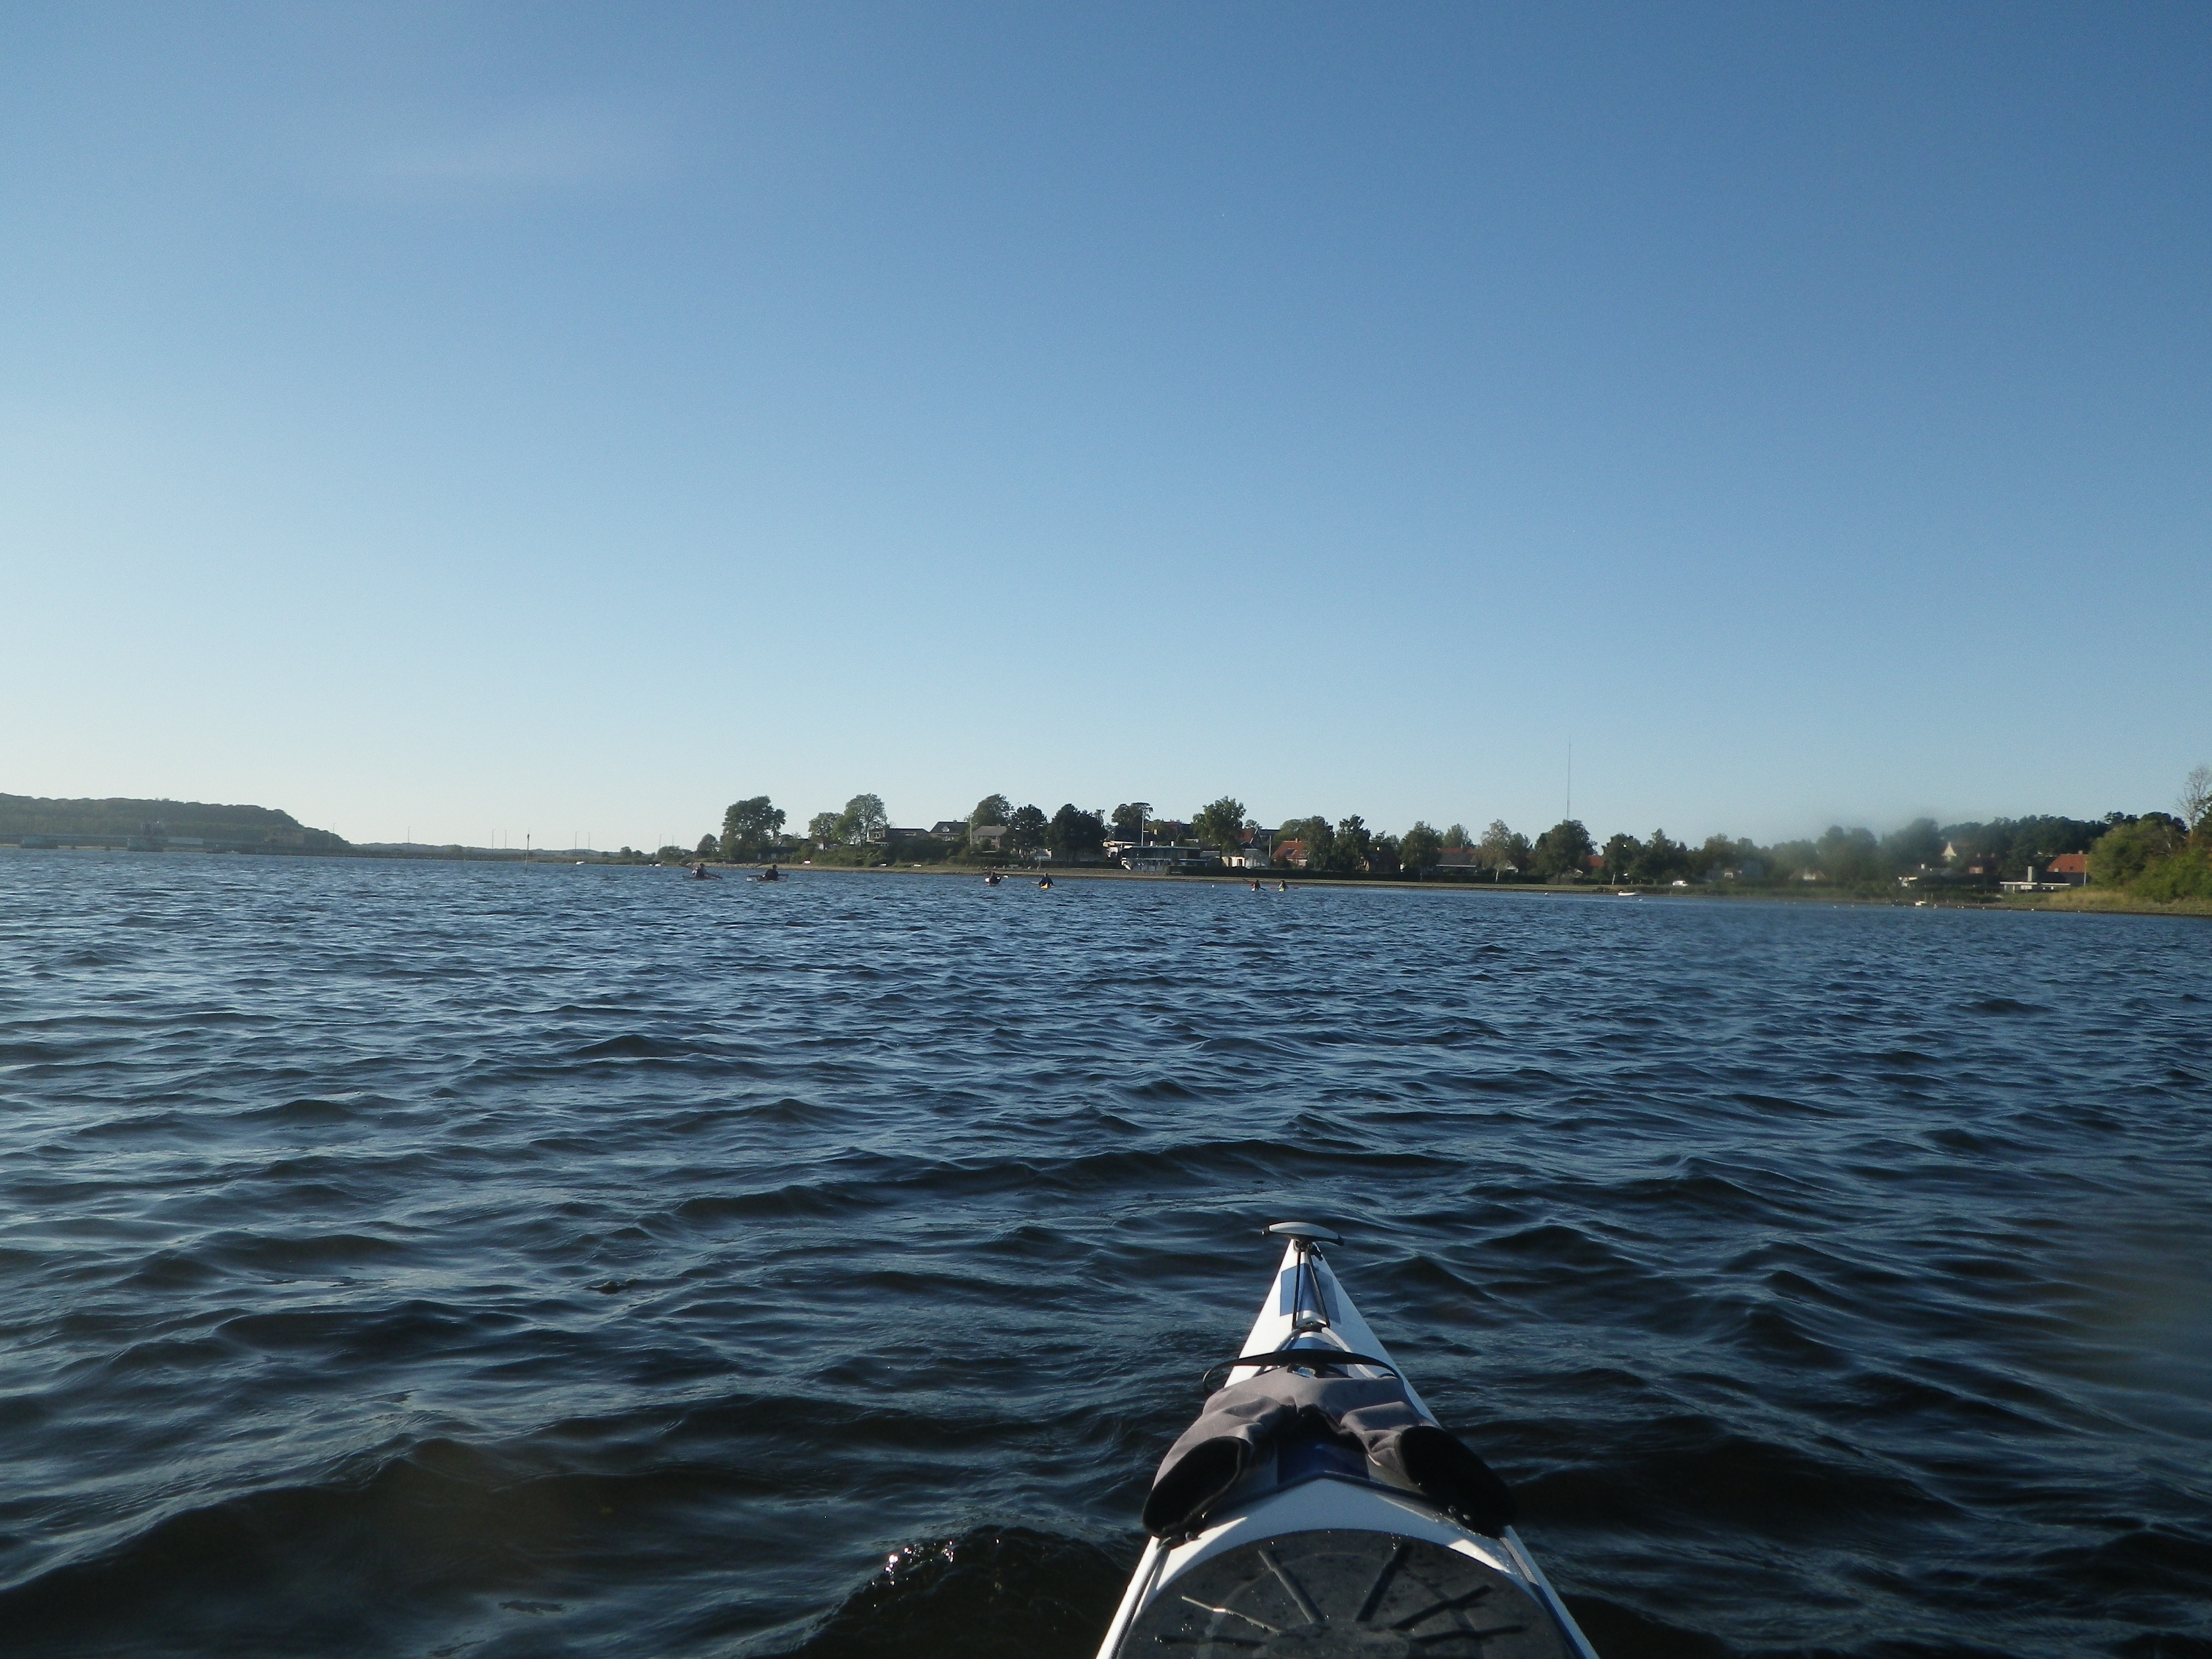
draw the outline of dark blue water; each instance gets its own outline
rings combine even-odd
[[[2212,1654],[2212,927],[2179,921],[1138,884],[984,888],[963,879],[821,874],[771,887],[630,870],[27,854],[0,861],[0,1647],[20,1655],[1087,1655],[1139,1547],[1134,1520],[1153,1462],[1197,1408],[1197,1372],[1235,1350],[1273,1261],[1253,1231],[1285,1213],[1340,1220],[1339,1272],[1433,1405],[1518,1486],[1527,1536],[1606,1654]]]

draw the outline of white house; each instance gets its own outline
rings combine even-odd
[[[1198,873],[1219,864],[1219,855],[1210,847],[1155,843],[1128,850],[1120,860],[1124,867],[1134,872],[1152,873]]]
[[[1269,846],[1273,832],[1269,830],[1255,829],[1253,833],[1244,837],[1237,849],[1224,857],[1224,861],[1230,868],[1265,869],[1272,866]]]

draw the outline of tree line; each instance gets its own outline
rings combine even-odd
[[[1170,840],[1226,856],[1265,853],[1267,861],[1338,877],[1658,886],[1721,881],[1754,885],[1815,880],[1857,890],[1892,886],[1899,878],[1994,885],[2073,853],[2087,854],[2093,883],[2163,896],[2212,896],[2212,766],[2191,772],[2174,812],[2109,813],[2095,820],[2045,814],[1944,824],[1923,817],[1884,836],[1867,828],[1832,825],[1819,836],[1765,843],[1717,833],[1693,845],[1656,828],[1647,837],[1620,830],[1599,842],[1583,822],[1567,817],[1531,837],[1496,819],[1478,834],[1456,823],[1440,830],[1421,820],[1400,835],[1375,830],[1357,813],[1334,821],[1316,813],[1264,830],[1228,794],[1204,805],[1186,821],[1159,818],[1148,802],[1123,802],[1110,811],[1064,804],[1052,814],[994,792],[977,802],[955,835],[927,835],[888,844],[889,818],[879,794],[855,794],[841,811],[814,814],[801,837],[786,836],[787,814],[763,794],[732,803],[719,833],[702,836],[695,853],[665,847],[663,855],[751,862],[772,857],[838,863],[1005,862],[1048,852],[1059,863],[1097,860],[1110,841]]]
[[[2115,825],[2089,849],[2089,872],[2093,883],[2161,902],[2191,899],[2212,901],[2212,765],[2200,764],[2191,771],[2177,804],[2178,814],[2151,812]]]

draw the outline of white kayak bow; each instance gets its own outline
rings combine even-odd
[[[1286,1243],[1281,1262],[1249,1334],[1199,1419],[1169,1453],[1146,1506],[1149,1540],[1099,1650],[1098,1659],[1172,1655],[1218,1659],[1598,1659],[1510,1524],[1510,1495],[1472,1453],[1443,1431],[1338,1283],[1319,1247],[1340,1242],[1324,1227],[1291,1221],[1266,1230]]]

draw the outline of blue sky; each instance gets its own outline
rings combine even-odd
[[[0,70],[0,791],[258,801],[358,839],[695,840],[735,797],[768,792],[797,819],[872,789],[902,823],[964,813],[979,796],[1186,810],[1227,791],[1256,813],[1547,825],[1572,799],[1593,830],[1784,836],[1849,823],[2164,806],[2212,744],[2203,641],[2212,604],[2212,9],[2176,8],[568,8],[20,7]]]

